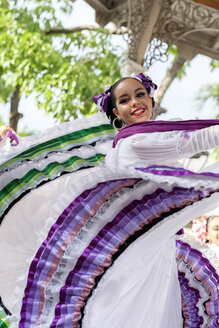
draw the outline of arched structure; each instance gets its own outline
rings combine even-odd
[[[102,27],[111,21],[119,27],[127,27],[129,32],[128,56],[128,60],[133,62],[146,68],[150,67],[152,63],[158,60],[165,61],[168,48],[172,43],[178,46],[180,57],[187,59],[191,59],[197,54],[203,54],[219,61],[219,4],[218,0],[126,0],[87,0],[85,1],[96,10],[96,22]]]

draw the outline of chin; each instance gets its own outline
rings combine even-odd
[[[136,119],[135,118],[135,122],[139,122],[150,121],[150,118],[146,117],[140,117]]]

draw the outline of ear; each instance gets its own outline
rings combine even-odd
[[[211,244],[212,242],[212,241],[207,231],[206,237],[206,241]]]
[[[209,240],[209,236],[207,231],[205,238],[207,239],[205,240]]]
[[[115,108],[113,108],[113,112],[118,118],[119,119],[121,120],[118,110]]]

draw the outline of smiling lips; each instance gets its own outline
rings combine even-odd
[[[145,109],[143,108],[138,108],[134,110],[131,114],[135,116],[139,116],[145,112]]]

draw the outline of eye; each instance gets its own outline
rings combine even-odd
[[[127,102],[128,102],[129,98],[122,98],[124,99],[120,99],[119,104],[123,104]]]
[[[142,92],[137,93],[136,97],[140,97],[139,98],[144,96],[146,93],[142,91]]]

